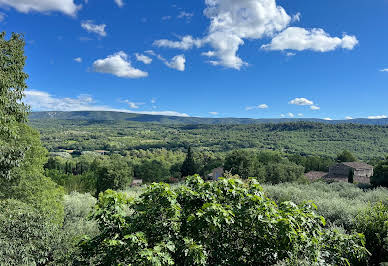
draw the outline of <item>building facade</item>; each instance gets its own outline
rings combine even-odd
[[[354,174],[353,179],[354,183],[370,183],[370,177],[373,176],[373,166],[367,164],[362,162],[342,162],[344,163],[339,163],[331,167],[330,166],[328,178],[339,180],[347,181],[348,178],[351,171],[353,171]]]

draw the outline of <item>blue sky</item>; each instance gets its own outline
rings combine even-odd
[[[373,118],[386,117],[388,113],[388,18],[388,0],[367,1],[363,0],[320,0],[316,1],[296,0],[206,0],[194,1],[146,0],[140,1],[118,0],[40,0],[0,0],[0,25],[2,31],[25,33],[27,61],[26,71],[30,76],[25,101],[31,105],[33,110],[113,110],[157,114],[184,115],[206,117],[245,117],[256,118],[311,117],[337,119],[366,117]]]

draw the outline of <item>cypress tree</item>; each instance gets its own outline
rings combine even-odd
[[[190,176],[196,174],[196,170],[197,171],[191,148],[190,146],[188,149],[186,158],[182,165],[181,170],[182,177],[185,177]]]

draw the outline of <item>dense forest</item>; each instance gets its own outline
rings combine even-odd
[[[366,161],[376,158],[383,159],[388,152],[388,126],[363,125],[355,124],[326,124],[311,122],[302,122],[248,125],[164,125],[125,121],[110,121],[37,119],[30,121],[30,125],[39,130],[43,144],[51,152],[68,150],[85,151],[104,150],[124,154],[131,150],[163,148],[170,150],[182,150],[189,145],[201,151],[226,152],[237,149],[264,149],[280,151],[287,153],[326,156],[334,157],[343,150],[348,150],[357,155],[359,159]]]
[[[36,120],[28,122],[28,107],[23,102],[23,92],[27,88],[23,36],[14,33],[8,40],[2,32],[0,41],[0,265],[378,265],[388,261],[388,190],[383,186],[388,186],[387,127],[359,125],[331,125],[309,122],[253,125],[160,125],[121,121]],[[309,170],[324,171],[337,162],[361,160],[369,158],[376,168],[371,185],[321,180],[310,182],[303,174]],[[208,174],[217,166],[225,169],[224,177],[209,181]],[[134,178],[141,179],[145,185],[140,187],[131,186]]]

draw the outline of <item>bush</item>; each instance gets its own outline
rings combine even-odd
[[[388,262],[388,206],[381,203],[377,203],[364,211],[357,216],[356,230],[364,234],[366,238],[366,247],[372,254],[370,261],[371,264],[376,265],[382,262]]]
[[[46,220],[44,216],[38,211],[32,207],[19,201],[11,199],[9,200],[0,201],[0,265],[43,265],[51,263],[57,260],[60,256],[61,234],[58,226],[53,224]]]
[[[95,237],[98,233],[98,227],[96,221],[89,219],[89,217],[97,201],[94,197],[89,194],[83,194],[74,192],[70,194],[65,196],[64,201],[65,216],[64,220],[63,231],[63,249],[66,250],[62,259],[63,263],[71,264],[71,261],[79,256],[79,249],[77,246],[78,242],[86,235]]]
[[[204,182],[198,175],[187,179],[186,184],[173,188],[166,184],[153,184],[137,198],[129,198],[125,194],[109,191],[101,194],[93,217],[98,221],[101,233],[93,238],[85,238],[81,243],[83,262],[99,265],[125,264],[146,265],[271,265],[282,262],[292,265],[302,260],[312,264],[319,262],[324,265],[345,265],[349,262],[364,263],[368,253],[363,246],[363,236],[358,234],[354,235],[347,235],[341,232],[326,229],[324,217],[317,215],[313,204],[296,205],[290,202],[285,202],[279,205],[266,197],[254,178],[246,183],[236,179],[222,179],[217,182]]]

